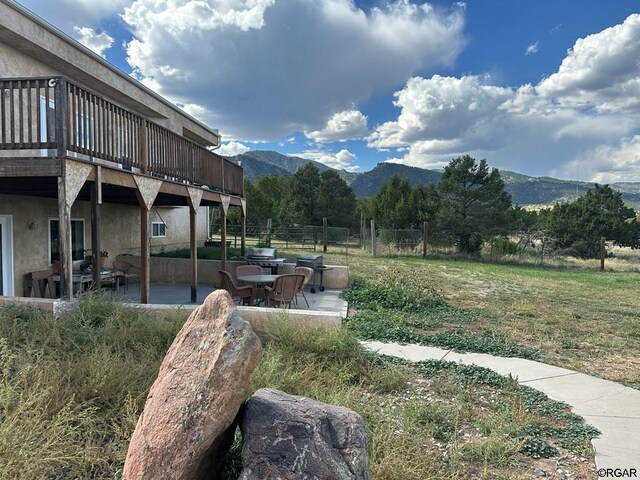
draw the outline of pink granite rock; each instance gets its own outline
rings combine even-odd
[[[150,390],[143,412],[139,419],[130,443],[124,467],[123,480],[193,480],[216,478],[217,464],[224,452],[220,449],[226,438],[233,435],[232,425],[241,406],[248,396],[250,375],[261,359],[261,344],[249,324],[239,317],[230,295],[225,290],[217,290],[207,297],[203,305],[194,311],[174,340],[163,361],[157,378]]]

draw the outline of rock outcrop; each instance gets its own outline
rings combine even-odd
[[[356,413],[344,407],[329,405],[304,397],[293,396],[274,389],[260,389],[247,402],[242,423],[243,444],[242,457],[243,469],[239,480],[269,479],[296,480],[307,479],[330,480],[351,480],[370,479],[367,451],[367,435],[362,418]]]
[[[178,334],[165,357],[156,380],[152,387],[130,443],[124,467],[123,480],[193,480],[216,478],[217,463],[226,450],[233,435],[236,415],[249,394],[249,377],[261,358],[261,344],[249,325],[238,316],[233,301],[225,290],[217,290],[207,297],[203,305],[194,311]]]

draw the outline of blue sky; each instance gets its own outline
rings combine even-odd
[[[239,153],[247,149],[268,149],[315,159],[335,167],[364,172],[379,162],[388,161],[438,169],[457,156],[468,153],[497,167],[523,173],[603,182],[640,181],[640,19],[638,0],[554,0],[470,0],[466,2],[359,1],[343,0],[117,0],[102,3],[90,0],[23,0],[26,7],[97,52],[223,134],[222,153]]]

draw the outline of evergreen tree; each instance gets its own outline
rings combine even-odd
[[[389,229],[403,229],[410,228],[415,222],[416,216],[411,204],[411,186],[408,179],[400,177],[398,174],[393,174],[380,188],[373,200],[373,210],[377,226]]]
[[[640,225],[636,218],[635,211],[624,204],[621,193],[614,190],[608,185],[601,186],[596,184],[594,189],[572,202],[557,204],[552,209],[541,212],[539,219],[540,226],[549,232],[560,247],[570,249],[579,255],[586,258],[593,258],[598,256],[600,249],[600,240],[603,236],[607,240],[613,241],[617,245],[640,249]]]
[[[438,216],[438,222],[442,230],[456,240],[460,252],[474,254],[478,254],[485,238],[496,234],[503,233],[507,230],[508,213],[511,206],[511,197],[504,189],[504,183],[497,168],[489,170],[486,160],[481,160],[478,164],[473,157],[466,155],[451,161],[445,170],[438,188],[441,204]]]
[[[296,171],[292,178],[289,199],[290,199],[289,206],[292,212],[292,219],[295,223],[311,225],[317,225],[323,220],[317,216],[317,206],[320,183],[320,176],[318,168],[311,163],[308,163]]]
[[[355,208],[356,202],[354,193],[337,171],[333,170],[325,170],[320,175],[320,183],[318,191],[318,198],[315,217],[321,219],[326,217],[329,226],[343,227],[350,228],[354,226],[355,216]]]

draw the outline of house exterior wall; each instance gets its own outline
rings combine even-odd
[[[39,19],[22,7],[10,1],[0,0],[0,76],[6,78],[13,77],[46,76],[61,75],[90,90],[171,130],[176,133],[204,146],[208,145],[219,146],[220,138],[216,130],[209,128],[113,66],[99,56],[64,34]]]
[[[48,267],[49,219],[58,217],[57,200],[22,196],[0,195],[0,215],[9,215],[13,217],[13,233],[14,291],[17,296],[23,295],[23,278],[28,272],[42,270]],[[101,219],[100,232],[100,248],[110,253],[105,265],[109,267],[117,255],[125,253],[140,253],[140,209],[136,206],[109,204],[103,204],[100,208]],[[160,221],[160,217],[166,224],[166,238],[150,238],[152,250],[180,248],[189,245],[189,207],[163,208],[153,208],[150,214],[150,221]],[[84,227],[85,249],[91,249],[91,225],[90,202],[76,201],[73,206],[71,212],[72,219],[84,219]],[[200,207],[197,217],[197,241],[205,240],[207,232],[207,207]]]

